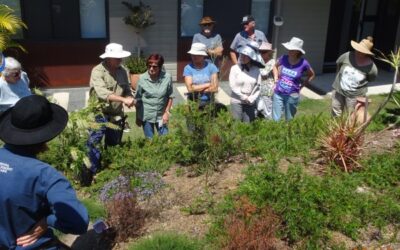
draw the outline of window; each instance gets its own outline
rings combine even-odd
[[[59,39],[68,40],[75,40],[91,38],[107,38],[106,19],[106,0],[43,0],[39,1],[25,0],[21,0],[21,6],[23,19],[29,28],[24,33],[24,38],[28,40],[55,40]]]
[[[256,21],[256,28],[262,31],[266,34],[268,34],[270,15],[269,16],[271,5],[271,0],[252,0],[252,5],[251,12]]]
[[[198,24],[200,19],[203,17],[203,0],[182,0],[181,3],[181,23],[180,28],[181,32],[181,36],[192,36],[200,31],[200,28]]]
[[[105,0],[80,0],[80,8],[81,30],[81,34],[82,38],[106,38],[106,17],[105,15],[106,11]],[[103,15],[100,14],[103,13]]]
[[[272,5],[272,0],[247,0],[235,1],[234,3],[230,0],[180,0],[180,37],[191,37],[196,33],[200,32],[200,28],[198,24],[200,20],[203,16],[210,16],[217,21],[216,30],[223,37],[232,37],[242,29],[241,20],[243,16],[249,14],[253,15],[256,21],[256,29],[263,31],[267,36],[269,33]],[[229,11],[227,10],[227,6],[229,6]]]

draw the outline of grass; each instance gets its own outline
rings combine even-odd
[[[130,250],[172,250],[170,249],[177,250],[198,250],[203,249],[201,242],[195,239],[192,239],[184,235],[168,232],[162,232],[164,233],[159,233],[151,236],[147,238],[144,238],[135,243],[128,248]]]

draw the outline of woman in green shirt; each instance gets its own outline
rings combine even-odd
[[[156,129],[159,135],[164,135],[168,133],[168,129],[167,125],[169,120],[170,110],[172,105],[173,95],[172,78],[170,74],[162,70],[164,59],[162,55],[156,54],[151,54],[147,60],[147,66],[148,70],[140,76],[138,83],[136,95],[137,104],[136,105],[137,112],[136,121],[137,125],[143,127],[144,134],[146,138],[151,139],[154,135],[154,130]]]

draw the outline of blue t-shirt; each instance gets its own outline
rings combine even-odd
[[[311,67],[307,60],[303,58],[300,59],[298,63],[294,65],[290,64],[288,59],[288,55],[284,55],[278,59],[279,66],[279,76],[277,85],[275,89],[275,93],[286,95],[289,95],[293,93],[299,93],[301,85],[301,78],[304,72],[308,71]]]
[[[195,85],[199,85],[212,82],[211,81],[211,79],[212,75],[219,72],[218,68],[212,63],[211,62],[205,61],[205,66],[201,69],[196,69],[192,63],[185,66],[183,73],[184,77],[188,76],[192,77],[192,84]],[[205,101],[209,101],[211,97],[209,93],[201,93],[200,100]]]
[[[31,92],[29,88],[29,80],[27,74],[24,72],[21,73],[21,78],[15,83],[10,83],[10,84],[5,81],[4,77],[0,77],[0,112],[2,112],[15,105],[16,102],[23,97],[30,95],[31,95]]]
[[[243,31],[237,33],[232,42],[230,46],[230,49],[237,52],[242,47],[243,47],[251,41],[256,41],[260,46],[262,42],[268,42],[268,41],[265,35],[262,31],[258,30],[253,31],[255,35],[254,39],[253,39],[249,37],[247,32]]]
[[[75,192],[67,179],[51,166],[38,160],[24,152],[19,148],[7,145],[0,149],[0,246],[4,246],[8,249],[23,250],[39,249],[39,246],[50,240],[54,237],[51,228],[33,244],[27,247],[16,246],[16,239],[23,234],[27,233],[41,219],[45,218],[48,226],[59,230],[65,233],[81,234],[86,232],[89,220],[87,210],[77,198]]]

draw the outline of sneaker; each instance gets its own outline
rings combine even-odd
[[[130,126],[128,122],[125,122],[123,132],[127,132],[126,133],[131,131],[130,128]]]

